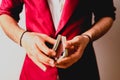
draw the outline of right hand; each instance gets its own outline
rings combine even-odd
[[[46,66],[44,65],[48,65],[54,67],[55,66],[54,61],[52,58],[49,58],[55,56],[56,55],[55,51],[54,51],[46,46],[45,43],[46,42],[51,43],[49,44],[54,44],[55,43],[55,39],[52,38],[44,34],[37,33],[33,32],[26,32],[22,38],[22,45],[25,49],[27,53],[29,58],[40,68],[44,71],[46,70]]]

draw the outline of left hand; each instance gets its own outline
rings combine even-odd
[[[69,53],[68,57],[66,57],[57,61],[56,63],[56,67],[60,68],[64,68],[64,69],[69,67],[80,59],[84,51],[84,50],[89,42],[89,38],[87,36],[79,35],[81,36],[77,36],[72,39],[73,40],[68,40],[66,43],[65,48],[69,49],[68,50],[68,55]]]

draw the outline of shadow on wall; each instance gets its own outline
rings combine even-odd
[[[116,15],[116,19],[112,27],[108,33],[103,36],[103,37],[98,40],[94,42],[95,49],[98,62],[99,69],[101,78],[101,80],[120,80],[120,34],[119,36],[120,32],[120,1],[118,0],[114,0],[115,7],[117,8]]]

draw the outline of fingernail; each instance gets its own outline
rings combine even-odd
[[[56,66],[55,65],[53,60],[52,60],[49,62],[52,67]]]
[[[52,53],[52,55],[55,56],[56,54],[56,52],[52,50],[53,55]]]
[[[47,69],[45,66],[42,70],[45,72]]]

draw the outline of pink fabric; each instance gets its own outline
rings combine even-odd
[[[54,68],[49,66],[47,66],[47,71],[45,72],[40,69],[36,64],[34,64],[28,56],[26,56],[22,71],[21,73],[20,80],[56,80],[57,78],[57,70],[54,66]]]

